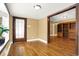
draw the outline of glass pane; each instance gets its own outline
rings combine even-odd
[[[16,38],[24,38],[24,20],[20,19],[16,19]]]
[[[8,30],[9,28],[9,16],[5,16],[7,17],[2,16],[2,26],[7,28]],[[5,37],[6,40],[9,40],[9,31],[6,33],[5,31],[2,36]]]

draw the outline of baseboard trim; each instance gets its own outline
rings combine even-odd
[[[7,52],[5,56],[9,56],[8,55],[11,45],[13,42],[10,42],[10,44],[7,50]]]
[[[50,34],[50,36],[53,36],[53,34]]]
[[[39,39],[28,39],[27,42],[35,41],[39,41]]]
[[[57,34],[52,35],[54,34],[49,35],[52,36],[57,36]]]
[[[8,55],[12,42],[9,41],[8,43],[2,52],[0,56],[8,56]]]
[[[40,39],[38,40],[46,44],[47,44],[47,41],[43,40],[44,39]]]
[[[47,44],[47,41],[46,41],[42,39],[39,38],[35,39],[28,39],[27,42],[35,41],[39,41],[44,43]]]

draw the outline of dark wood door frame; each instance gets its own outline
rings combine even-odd
[[[75,48],[75,54],[78,55],[79,55],[79,3],[75,4],[65,9],[60,11],[48,16],[47,19],[48,17],[48,43],[50,43],[49,39],[50,41],[50,17],[57,15],[70,10],[76,8],[76,37],[77,39],[75,41],[75,46],[76,50]]]
[[[24,33],[24,40],[27,41],[27,35],[26,37],[27,29],[27,25],[26,27],[27,23],[27,19],[26,18],[18,17],[13,16],[13,43],[14,43],[16,38],[15,37],[15,22],[16,20],[14,19],[24,19],[25,24],[23,25],[25,25],[24,28],[25,26]]]

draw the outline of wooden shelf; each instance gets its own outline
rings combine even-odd
[[[72,39],[76,39],[76,22],[68,22],[66,23],[62,23],[58,24],[57,29],[58,27],[58,37],[62,37]]]

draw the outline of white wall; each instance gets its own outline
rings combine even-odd
[[[38,25],[39,29],[38,31],[39,33],[39,38],[42,39],[43,42],[47,43],[48,39],[47,36],[48,38],[47,34],[48,36],[48,31],[47,27],[48,29],[47,17],[44,18],[40,20],[39,21],[39,27]]]
[[[59,23],[56,23],[50,22],[50,36],[57,36],[57,24]]]
[[[27,30],[26,28],[27,32],[27,37],[26,35],[27,39],[28,40],[33,39],[37,39],[38,37],[38,20],[33,19],[29,18],[27,18]]]

